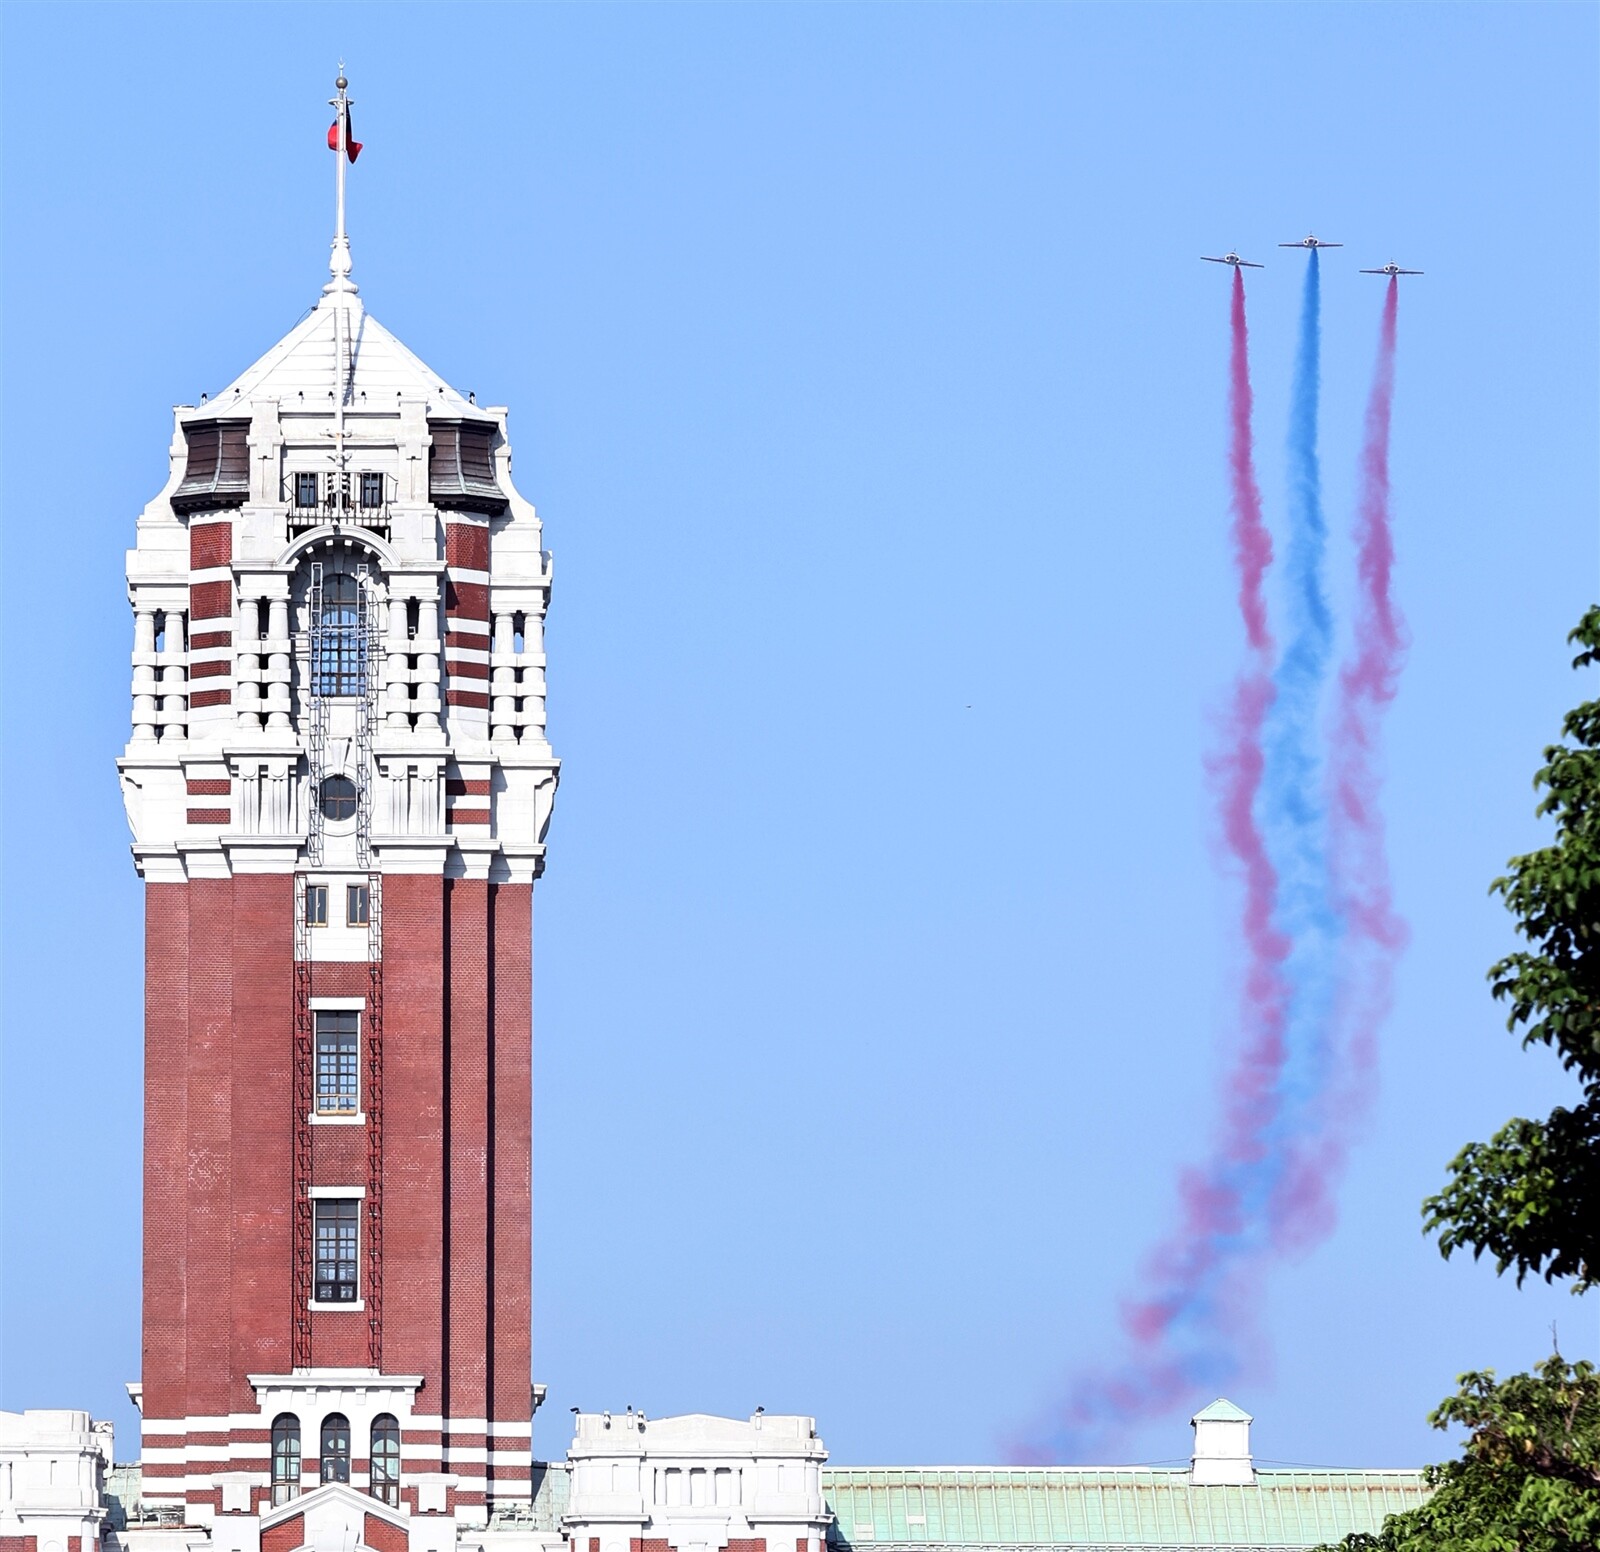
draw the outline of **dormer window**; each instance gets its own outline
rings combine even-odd
[[[429,476],[430,499],[440,508],[463,508],[497,514],[504,511],[508,502],[498,486],[494,465],[494,441],[498,429],[495,424],[475,421],[428,420],[431,438]]]
[[[226,421],[189,422],[184,428],[187,447],[185,475],[171,499],[175,513],[181,513],[238,506],[246,500],[249,488],[248,420]]]

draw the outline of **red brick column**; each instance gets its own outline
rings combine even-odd
[[[232,1235],[235,1270],[232,1304],[230,1411],[254,1411],[257,1402],[247,1377],[250,1373],[288,1373],[292,1365],[292,1329],[288,1318],[292,1293],[291,1237],[293,1132],[288,1106],[279,1099],[293,1090],[293,953],[294,875],[241,875],[233,881]]]
[[[232,645],[233,586],[231,580],[212,579],[190,583],[189,651]],[[190,524],[190,563],[192,572],[214,571],[230,564],[232,556],[232,519]],[[224,677],[232,673],[232,660],[222,659],[191,663],[191,708],[231,703],[231,689],[197,687],[207,678]]]
[[[493,1424],[531,1420],[531,1287],[532,1007],[532,884],[505,884],[491,887],[491,920],[494,957],[491,1102],[492,1184],[490,1240],[491,1292],[489,1348],[491,1370],[487,1416],[491,1424],[490,1450],[518,1449],[528,1456],[526,1429],[507,1437],[494,1437]],[[528,1491],[532,1467],[526,1460],[517,1467],[489,1467],[491,1493],[497,1475]]]
[[[487,520],[475,514],[453,513],[446,517],[446,700],[449,705],[488,709],[490,671],[487,663],[465,654],[486,654],[490,649],[489,616],[489,532]]]
[[[145,1059],[142,1378],[144,1415],[152,1419],[180,1419],[188,1414],[184,1317],[187,1262],[187,1129],[188,1093],[185,1069],[188,1035],[189,888],[184,884],[151,884],[146,887]]]
[[[495,970],[490,954],[487,881],[451,880],[445,883],[448,921],[447,1060],[449,1107],[449,1227],[447,1313],[448,1408],[446,1428],[455,1444],[482,1449],[485,1440],[480,1423],[470,1432],[456,1430],[449,1419],[484,1419],[487,1415],[488,1302],[494,1295],[488,1266],[489,1014]],[[464,1480],[456,1501],[466,1504],[482,1503],[482,1491],[465,1480],[480,1475],[476,1461],[456,1467]],[[451,1470],[447,1446],[445,1470]]]
[[[384,1018],[384,1364],[388,1372],[424,1375],[424,1385],[415,1405],[424,1415],[442,1411],[444,1385],[439,1336],[442,1314],[445,1191],[444,1140],[444,881],[438,876],[386,875],[383,882],[385,1011]]]
[[[187,1208],[188,1239],[186,1273],[191,1294],[185,1311],[188,1415],[216,1416],[229,1412],[229,1360],[231,1355],[232,1227],[233,879],[201,879],[190,881],[189,1007],[186,1078],[188,1091]]]

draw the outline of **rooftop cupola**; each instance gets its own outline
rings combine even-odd
[[[1230,1401],[1220,1397],[1190,1419],[1195,1433],[1190,1475],[1191,1485],[1253,1485],[1255,1481],[1249,1435],[1252,1417]]]

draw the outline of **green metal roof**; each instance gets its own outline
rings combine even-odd
[[[1253,1417],[1226,1398],[1218,1398],[1195,1415],[1191,1422],[1208,1421],[1234,1421],[1253,1422]]]
[[[533,1465],[533,1489],[531,1503],[531,1515],[536,1528],[543,1530],[560,1531],[562,1518],[569,1505],[571,1493],[571,1471],[565,1462],[552,1463],[535,1461]]]
[[[857,1552],[875,1548],[979,1547],[983,1548],[1294,1549],[1335,1542],[1353,1531],[1377,1532],[1386,1515],[1415,1507],[1429,1496],[1418,1471],[1260,1470],[1251,1486],[1192,1486],[1186,1469],[1130,1468],[829,1468],[822,1470],[824,1495],[836,1519],[829,1541]]]

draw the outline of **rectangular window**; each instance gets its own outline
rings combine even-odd
[[[308,926],[319,927],[328,925],[328,889],[326,885],[308,884],[305,889],[305,898],[306,920]]]
[[[301,472],[295,474],[295,506],[302,508],[315,508],[318,504],[318,475],[314,472]]]
[[[360,498],[362,507],[367,509],[380,508],[383,503],[383,476],[379,473],[362,473],[360,477]]]
[[[358,1235],[360,1202],[353,1199],[318,1199],[313,1202],[314,1215],[315,1259],[314,1297],[317,1302],[354,1302],[357,1298]]]
[[[316,1109],[319,1114],[356,1114],[358,1109],[359,1081],[359,1014],[354,1011],[332,1011],[314,1010],[316,1059]]]
[[[347,911],[347,926],[367,926],[369,922],[370,901],[369,885],[348,885],[346,889]]]

